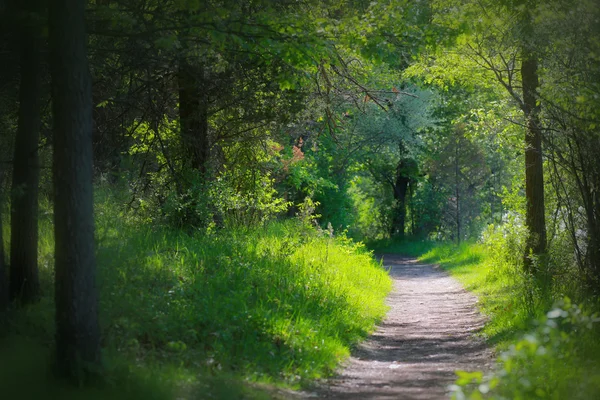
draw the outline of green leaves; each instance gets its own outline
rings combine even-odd
[[[485,376],[480,372],[471,373],[457,372],[458,378],[453,388],[453,399],[554,399],[563,398],[586,399],[598,390],[598,382],[593,379],[588,380],[583,377],[589,373],[598,375],[597,366],[592,366],[587,363],[591,354],[584,353],[589,350],[593,355],[600,352],[593,329],[600,319],[566,298],[558,303],[543,317],[538,319],[534,330],[524,335],[500,355],[497,367],[491,374]]]
[[[481,383],[483,376],[483,372],[479,371],[472,372],[462,371],[456,371],[456,374],[458,377],[456,381],[457,384],[463,386],[473,383]]]

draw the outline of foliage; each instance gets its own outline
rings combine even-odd
[[[133,128],[132,143],[128,152],[129,160],[142,163],[142,177],[130,181],[134,192],[130,205],[142,216],[148,220],[186,229],[221,227],[259,226],[285,211],[290,204],[279,197],[268,169],[271,164],[283,162],[277,158],[277,153],[269,150],[265,151],[261,146],[238,145],[231,146],[227,149],[227,153],[236,153],[236,158],[251,157],[245,161],[249,168],[235,168],[225,165],[216,173],[214,179],[207,179],[195,171],[187,169],[179,162],[172,155],[181,144],[177,133],[178,127],[176,121],[170,120],[165,116],[163,121],[155,127],[144,121],[140,122]],[[272,141],[271,146],[278,145]]]
[[[543,317],[537,320],[535,328],[513,344],[499,356],[499,366],[490,374],[485,376],[481,373],[470,374],[460,373],[457,383],[453,388],[452,398],[456,400],[465,399],[561,399],[565,398],[576,399],[592,399],[600,390],[600,369],[595,361],[600,354],[600,346],[597,341],[598,329],[597,324],[600,320],[597,315],[572,303],[568,297],[559,302]]]

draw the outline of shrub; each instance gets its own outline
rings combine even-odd
[[[592,314],[565,298],[543,317],[537,320],[535,329],[521,338],[500,355],[497,367],[491,374],[484,376],[482,372],[470,373],[459,372],[459,378],[453,388],[452,398],[456,400],[471,399],[519,400],[540,399],[594,399],[600,392],[600,368],[597,362],[600,351],[600,345],[597,341],[598,328],[597,324],[600,320],[596,314]]]

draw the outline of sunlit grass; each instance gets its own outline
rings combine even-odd
[[[96,211],[96,233],[102,336],[108,382],[134,387],[128,397],[143,397],[145,382],[160,386],[161,390],[152,390],[153,396],[172,398],[182,396],[224,398],[260,398],[265,396],[264,385],[303,386],[332,373],[342,359],[348,356],[350,348],[369,333],[386,312],[384,300],[391,287],[390,277],[365,248],[343,237],[332,237],[326,232],[320,232],[297,221],[276,222],[261,228],[190,234],[142,222],[118,208],[112,195],[102,191],[97,194]],[[44,297],[40,303],[14,313],[10,335],[29,340],[45,351],[37,352],[36,364],[49,362],[54,332],[52,273],[53,269],[51,215],[41,223],[40,271],[44,285]]]

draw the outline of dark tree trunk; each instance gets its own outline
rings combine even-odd
[[[408,186],[409,194],[408,192],[409,197],[409,201],[408,206],[410,211],[411,227],[411,235],[415,236],[416,232],[415,221],[415,213],[413,200],[414,196],[413,181],[411,181]]]
[[[460,174],[459,155],[460,143],[460,139],[457,135],[455,146],[455,186],[456,208],[456,222],[457,244],[461,245],[460,244],[461,240],[461,219],[460,196]]]
[[[391,231],[391,236],[400,238],[404,238],[406,219],[406,198],[410,181],[410,177],[405,174],[405,166],[402,161],[397,168],[396,178],[393,187],[395,204],[394,206]]]
[[[37,261],[38,247],[38,217],[39,165],[38,154],[40,122],[41,68],[40,37],[37,32],[39,28],[26,23],[21,32],[20,87],[18,121],[18,126],[15,144],[12,185],[11,218],[10,283],[10,298],[23,303],[35,302],[39,297],[40,292]]]
[[[2,214],[4,210],[2,198],[2,193],[0,193],[0,314],[6,310],[8,306],[9,302],[9,298],[6,269],[5,261],[5,257],[3,235],[3,231]],[[2,171],[0,171],[0,192],[2,185]]]
[[[86,2],[78,0],[51,0],[49,12],[49,33],[51,60],[53,107],[53,155],[55,203],[54,208],[55,237],[56,345],[57,372],[61,375],[73,378],[82,378],[82,373],[93,372],[100,366],[100,338],[98,320],[98,300],[95,278],[96,263],[95,259],[92,178],[92,126],[91,81],[87,59],[84,14]]]
[[[526,243],[526,252],[524,256],[524,267],[526,272],[534,272],[530,252],[535,256],[542,256],[546,250],[546,237],[543,169],[542,146],[542,132],[540,126],[537,90],[539,85],[537,61],[534,54],[525,45],[522,52],[521,76],[523,88],[523,110],[526,120],[527,128],[525,138],[525,164],[526,186],[526,225],[529,231]]]
[[[600,228],[597,221],[592,222],[594,223],[588,223],[588,227],[589,235],[587,245],[587,249],[586,256],[588,260],[588,264],[591,268],[594,289],[596,292],[600,292]]]
[[[189,158],[191,168],[201,173],[205,177],[207,170],[210,152],[210,145],[208,127],[208,98],[206,92],[206,81],[204,68],[200,65],[194,66],[182,59],[179,66],[178,74],[180,125],[182,141]]]
[[[590,253],[590,265],[591,265],[595,276],[596,284],[595,289],[598,294],[600,291],[600,195],[599,191],[600,185],[600,168],[595,168],[594,170],[595,180],[594,185],[596,189],[592,195],[593,201],[593,216],[592,221],[593,229],[593,233],[590,238],[590,243],[588,244]],[[597,167],[600,166],[600,162],[596,158]]]
[[[598,148],[598,141],[590,140],[583,143],[584,147],[579,143],[575,143],[576,153],[579,161],[578,165],[573,163],[572,173],[575,177],[581,194],[586,215],[587,225],[586,261],[587,267],[590,269],[591,285],[597,292],[599,290],[600,278],[600,194],[596,191],[600,186],[600,169],[594,167],[594,163],[598,163],[597,159],[590,158],[585,152],[584,148],[590,149],[594,149]]]

